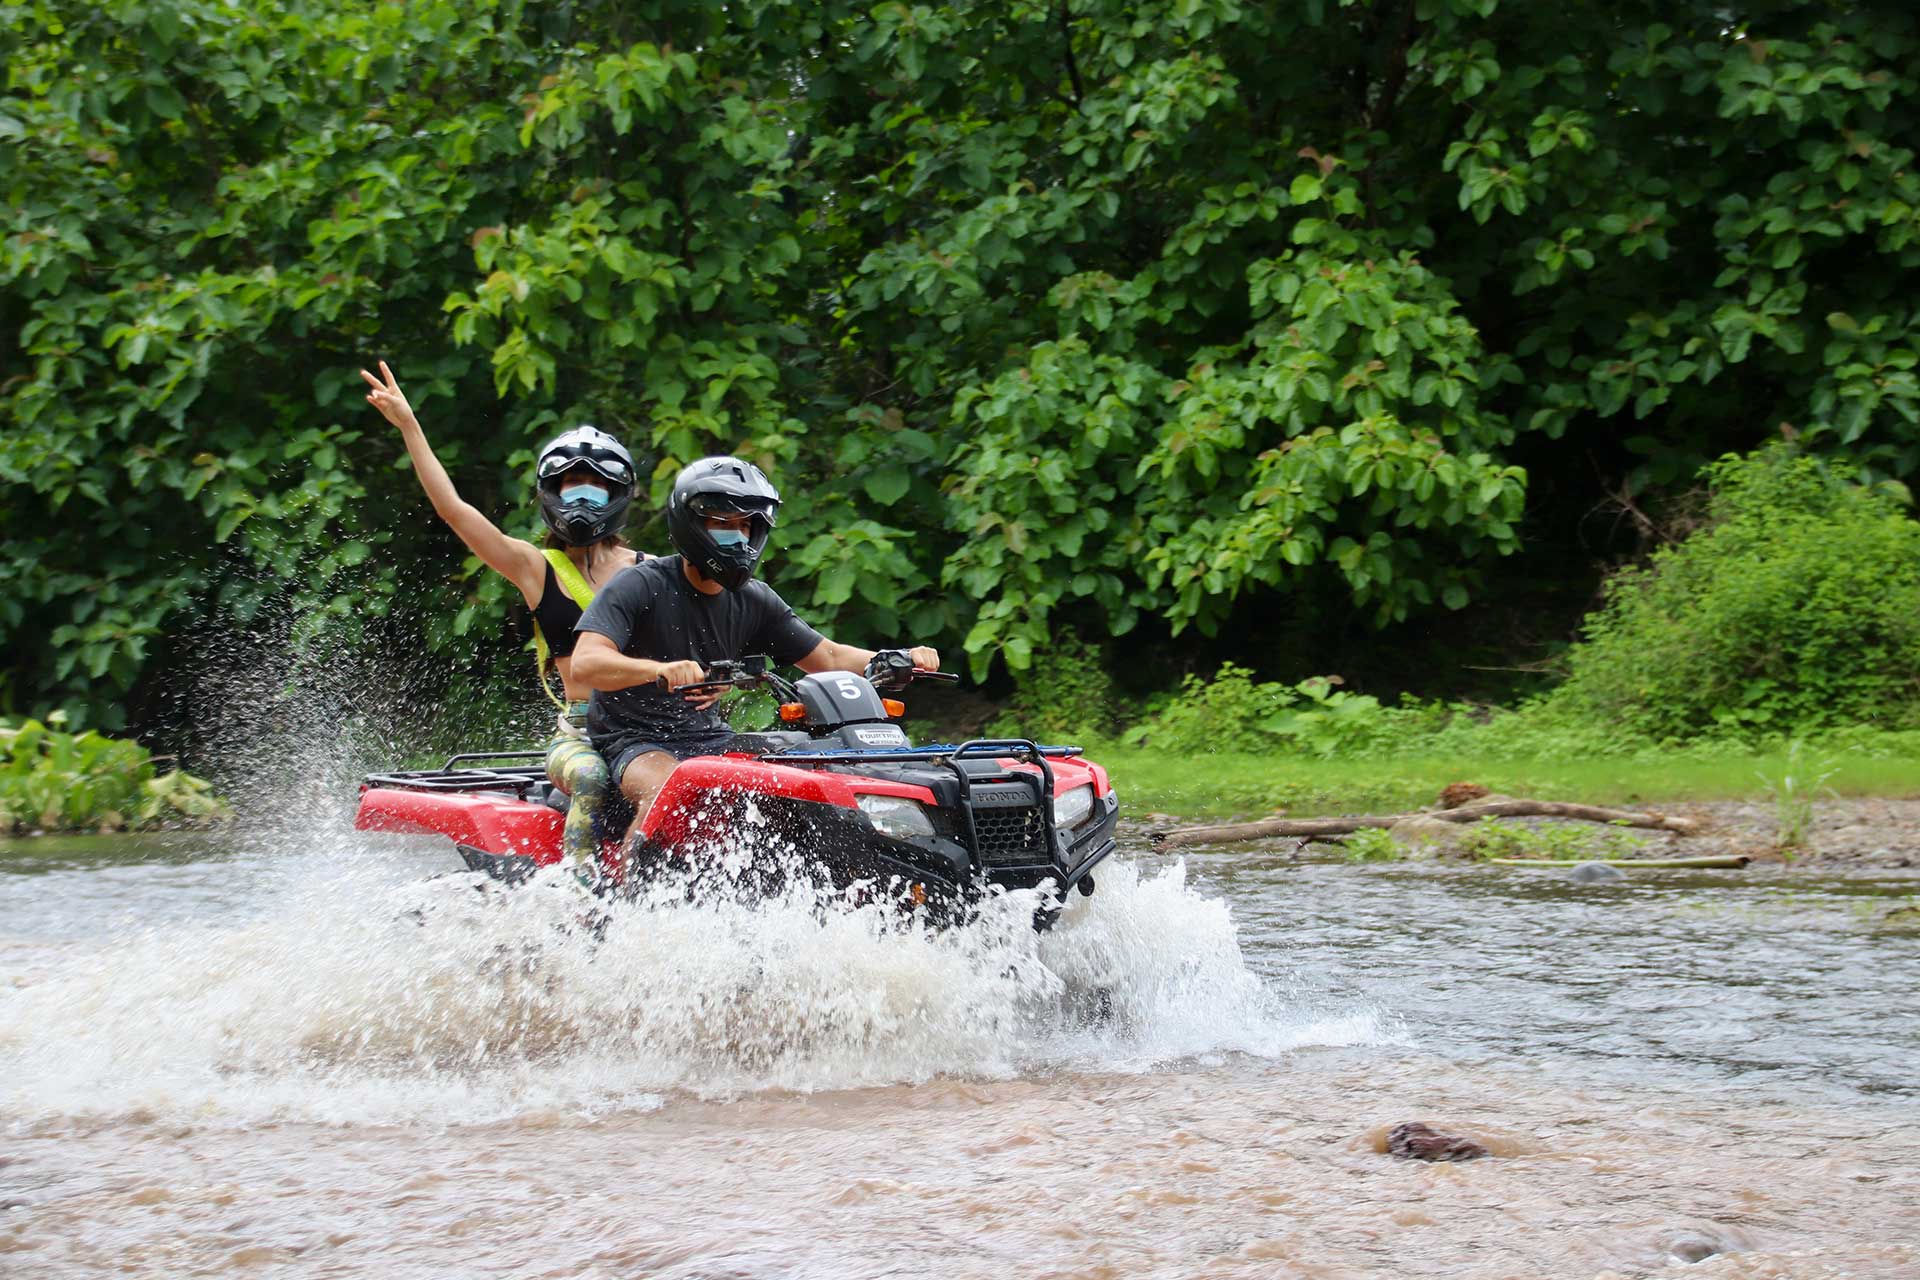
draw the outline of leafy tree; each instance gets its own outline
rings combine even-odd
[[[1,4],[0,410],[2,707],[71,706],[103,724],[186,658],[201,618],[244,629],[274,610],[489,676],[517,653],[507,586],[432,533],[392,440],[359,402],[355,366],[392,359],[466,493],[529,533],[528,450],[565,423],[595,420],[637,447],[657,501],[678,465],[711,450],[751,454],[789,490],[775,583],[823,621],[877,639],[925,635],[1023,670],[1063,622],[1100,642],[1148,619],[1230,637],[1255,597],[1333,584],[1380,622],[1466,605],[1533,521],[1526,461],[1581,477],[1592,455],[1639,487],[1685,483],[1703,459],[1753,447],[1782,423],[1875,478],[1910,476],[1920,463],[1913,302],[1920,251],[1916,15],[1891,0],[1524,6],[1494,0],[897,2],[296,0]]]

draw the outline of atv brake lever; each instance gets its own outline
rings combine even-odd
[[[754,680],[732,679],[710,680],[685,684],[676,687],[671,685],[667,678],[663,676],[651,681],[648,687],[681,696],[742,687]]]
[[[912,674],[915,680],[931,680],[952,683],[958,683],[962,677],[957,673],[941,672],[915,668]]]
[[[686,684],[670,690],[675,694],[683,696],[718,690],[728,690],[741,687],[750,681],[734,679],[718,679]]]

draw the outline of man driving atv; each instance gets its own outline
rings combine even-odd
[[[734,734],[711,707],[719,692],[681,695],[674,690],[703,681],[709,665],[760,653],[810,672],[866,670],[876,654],[822,637],[754,574],[776,520],[781,497],[755,465],[732,457],[709,457],[686,466],[676,480],[667,507],[668,537],[678,554],[643,561],[617,574],[601,588],[577,625],[572,667],[573,679],[593,689],[588,712],[588,735],[636,812],[626,840],[638,833],[651,802],[681,760],[723,752]],[[908,653],[915,667],[938,671],[938,653],[919,646]]]

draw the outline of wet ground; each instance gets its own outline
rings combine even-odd
[[[1920,798],[1851,798],[1822,800],[1814,804],[1804,846],[1783,852],[1774,845],[1779,820],[1772,805],[1751,801],[1721,801],[1674,806],[1674,810],[1701,819],[1703,829],[1697,836],[1684,838],[1663,835],[1649,845],[1662,851],[1654,856],[1684,856],[1696,853],[1751,853],[1757,857],[1807,866],[1824,864],[1893,867],[1920,867]]]
[[[1032,936],[1017,901],[945,935],[893,929],[878,912],[782,901],[754,911],[663,902],[616,916],[595,944],[560,885],[503,897],[425,875],[450,861],[433,840],[235,834],[162,840],[39,841],[0,848],[0,1275],[772,1277],[961,1276],[1911,1277],[1920,1274],[1919,932],[1900,909],[1920,896],[1920,870],[1665,873],[1582,887],[1548,871],[1316,864],[1245,846],[1167,858],[1132,850],[1049,936]],[[1382,1154],[1387,1127],[1414,1118],[1479,1139],[1493,1155],[1466,1164],[1410,1164]]]

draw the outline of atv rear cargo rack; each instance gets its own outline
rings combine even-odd
[[[389,787],[398,789],[456,793],[465,792],[506,791],[524,801],[536,787],[544,787],[548,781],[544,762],[545,752],[536,750],[460,753],[451,757],[440,769],[369,774],[363,780],[363,787]],[[525,760],[528,764],[467,767],[466,761]]]

